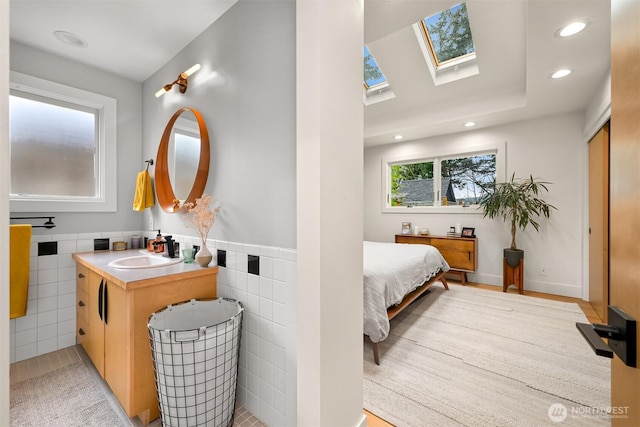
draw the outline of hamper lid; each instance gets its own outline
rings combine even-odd
[[[183,331],[197,329],[204,327],[208,327],[223,323],[232,319],[243,311],[243,307],[241,303],[235,300],[223,298],[218,298],[210,300],[199,300],[193,299],[189,301],[185,301],[174,305],[170,305],[159,311],[152,314],[149,318],[148,327],[152,329],[162,330]]]

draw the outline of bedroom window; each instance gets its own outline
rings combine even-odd
[[[12,211],[23,212],[83,212],[116,211],[115,153],[116,103],[114,99],[18,73],[11,72],[9,105],[11,168],[10,206]]]
[[[383,172],[386,183],[383,198],[383,212],[414,212],[418,213],[437,212],[473,212],[483,194],[503,175],[502,158],[502,151],[491,148],[471,152],[455,153],[443,153],[436,156],[413,159],[403,159],[383,161]]]

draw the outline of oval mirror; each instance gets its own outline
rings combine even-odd
[[[182,204],[188,202],[195,203],[195,199],[201,197],[207,182],[210,159],[210,153],[208,132],[204,120],[199,112],[193,108],[185,107],[175,112],[168,122],[163,133],[157,154],[155,176],[156,194],[158,203],[165,212],[172,213],[176,211],[176,199]]]

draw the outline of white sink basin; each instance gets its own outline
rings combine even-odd
[[[179,263],[183,261],[182,258],[171,258],[159,256],[152,256],[143,255],[139,256],[134,256],[122,258],[112,261],[107,266],[123,269],[133,269],[150,268],[167,266]]]

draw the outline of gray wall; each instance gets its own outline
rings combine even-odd
[[[295,3],[291,1],[240,1],[156,73],[143,83],[142,97],[143,123],[143,159],[155,158],[162,133],[168,120],[177,109],[190,106],[201,112],[207,124],[211,147],[210,173],[205,192],[220,200],[221,212],[208,238],[246,244],[255,244],[289,248],[296,248],[296,229],[295,66]],[[144,226],[175,234],[195,235],[192,229],[186,227],[178,214],[166,214],[157,205],[145,214]],[[160,98],[154,96],[155,92],[195,63],[200,63],[202,68],[190,77],[188,91],[183,95],[174,89]]]
[[[141,229],[143,215],[132,210],[136,175],[144,166],[141,156],[142,114],[141,109],[141,84],[92,67],[77,63],[13,41],[10,44],[10,66],[11,70],[54,82],[108,96],[117,99],[117,165],[107,165],[117,168],[117,212],[101,213],[55,213],[56,228],[49,230],[39,228],[34,230],[34,235],[69,233],[102,232]],[[20,215],[32,215],[28,211]],[[32,213],[41,217],[44,213]],[[11,212],[12,216],[17,212]]]

